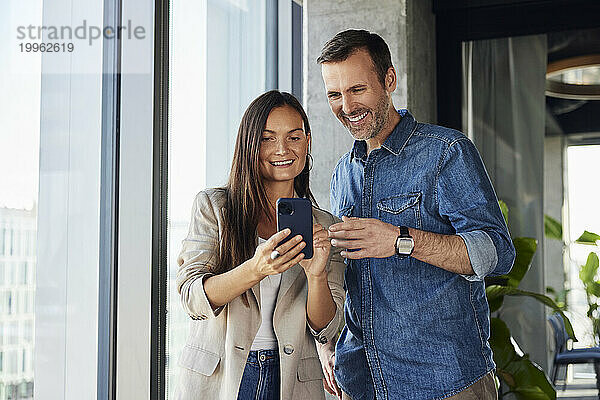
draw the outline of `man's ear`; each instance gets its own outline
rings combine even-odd
[[[396,72],[393,66],[389,67],[386,73],[385,80],[385,88],[388,93],[392,93],[396,88],[397,85]]]

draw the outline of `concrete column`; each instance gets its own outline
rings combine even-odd
[[[544,140],[544,191],[543,206],[544,214],[548,215],[562,223],[562,217],[564,197],[564,183],[563,179],[564,163],[564,154],[565,142],[564,135],[556,136],[547,136]],[[565,286],[566,273],[565,268],[563,246],[563,242],[561,241],[544,237],[544,270],[546,286],[554,288],[559,293]],[[552,365],[554,353],[554,342],[553,338],[548,338],[548,366]],[[552,329],[547,329],[548,334],[552,335]]]
[[[544,141],[544,202],[543,206],[544,214],[548,215],[558,221],[562,221],[562,213],[564,192],[563,183],[563,167],[564,136],[558,136],[546,137]],[[563,243],[557,240],[545,238],[544,258],[544,262],[546,274],[546,285],[550,286],[559,292],[564,287],[565,279],[565,271],[563,261]]]
[[[367,2],[363,0],[304,0],[304,65],[304,100],[313,133],[312,153],[314,158],[314,166],[311,178],[311,188],[321,208],[329,209],[329,185],[332,171],[340,157],[351,148],[353,141],[351,136],[330,111],[325,94],[325,90],[321,75],[321,67],[315,62],[324,43],[337,33],[346,29],[365,29],[380,34],[389,45],[392,56],[392,61],[397,73],[398,85],[393,97],[395,108],[409,108],[418,120],[432,122],[436,121],[435,72],[435,24],[430,0],[383,0],[375,2]]]

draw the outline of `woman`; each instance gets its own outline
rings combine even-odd
[[[207,190],[198,194],[194,202],[189,232],[178,259],[179,267],[177,283],[183,306],[192,319],[191,333],[181,356],[180,365],[184,367],[180,384],[179,399],[283,399],[324,399],[321,369],[314,342],[325,343],[332,341],[342,319],[344,292],[342,287],[344,263],[337,250],[331,250],[326,228],[334,222],[332,215],[313,206],[313,240],[314,254],[311,260],[304,260],[302,249],[306,245],[300,235],[289,239],[289,229],[277,233],[275,204],[279,197],[304,197],[314,201],[309,185],[310,129],[307,117],[300,103],[290,94],[271,90],[255,99],[246,110],[240,125],[229,179],[225,188]]]

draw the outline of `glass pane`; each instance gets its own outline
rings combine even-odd
[[[30,399],[34,397],[45,400],[95,398],[97,385],[98,309],[99,183],[101,160],[100,144],[102,120],[102,39],[89,36],[103,25],[103,0],[90,0],[85,3],[35,0],[3,0],[0,4],[0,86],[6,95],[0,97],[0,341],[0,399]]]
[[[33,368],[34,334],[34,312],[36,253],[32,237],[36,235],[38,190],[41,74],[41,52],[22,53],[18,45],[25,43],[17,39],[17,27],[21,25],[41,25],[42,13],[42,0],[22,2],[10,0],[0,3],[0,29],[2,39],[0,43],[0,86],[6,95],[0,97],[0,180],[0,399],[33,399],[34,372]]]
[[[569,275],[572,289],[569,293],[569,309],[581,316],[587,315],[588,304],[584,287],[579,276],[579,272],[582,265],[586,264],[587,258],[591,251],[597,251],[599,247],[574,243],[585,230],[600,234],[600,214],[598,210],[598,198],[600,198],[600,188],[590,173],[597,165],[600,154],[600,145],[592,145],[588,146],[570,146],[567,150],[567,196],[569,229],[565,236],[567,241],[570,259],[569,268]],[[592,327],[591,320],[587,318],[577,318],[575,328],[580,328],[577,334],[579,341],[575,347],[583,347],[596,345],[594,334]]]
[[[181,307],[175,281],[178,266],[176,262],[182,240],[187,233],[192,202],[198,192],[207,187],[223,185],[228,174],[239,121],[248,104],[265,89],[265,63],[266,57],[265,42],[265,0],[256,1],[242,0],[212,0],[197,2],[181,0],[171,0],[170,72],[168,180],[169,184],[168,203],[168,293],[167,396],[173,398],[178,382],[178,358],[186,340],[190,320]]]

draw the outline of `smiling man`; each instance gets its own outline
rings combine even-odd
[[[355,139],[353,148],[338,161],[331,182],[331,210],[343,220],[329,228],[332,245],[343,248],[342,255],[348,260],[345,278],[347,293],[345,307],[346,324],[336,345],[335,377],[344,392],[344,397],[354,399],[471,399],[488,400],[497,398],[493,373],[495,367],[489,342],[489,310],[485,295],[484,276],[507,273],[513,265],[515,252],[494,191],[477,150],[466,136],[455,130],[417,122],[407,110],[395,110],[391,95],[398,83],[388,47],[380,36],[363,30],[349,30],[340,33],[326,43],[319,58],[330,109]]]

